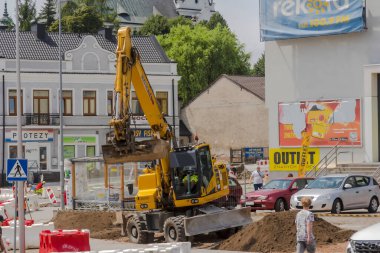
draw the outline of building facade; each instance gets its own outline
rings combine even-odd
[[[196,135],[200,142],[210,143],[213,153],[228,159],[230,154],[230,149],[240,149],[246,147],[268,147],[268,112],[265,106],[265,86],[263,77],[235,76],[222,75],[204,91],[194,99],[181,110],[181,119],[193,135],[193,141]]]
[[[269,144],[271,148],[280,148],[285,153],[292,145],[284,139],[282,125],[290,123],[291,119],[285,119],[286,110],[292,113],[294,123],[300,106],[304,108],[308,104],[315,104],[314,112],[323,111],[329,114],[329,119],[341,123],[341,131],[347,133],[346,137],[325,139],[324,134],[332,129],[327,129],[333,122],[324,122],[323,118],[317,119],[321,125],[326,127],[318,138],[326,140],[311,145],[319,149],[321,159],[331,150],[334,145],[344,145],[343,152],[338,158],[340,163],[349,162],[378,162],[380,149],[379,135],[380,105],[379,94],[380,74],[380,46],[378,42],[380,37],[380,1],[374,0],[367,0],[363,10],[367,21],[367,28],[361,32],[324,36],[273,41],[267,41],[265,45],[266,67],[266,104],[269,110]],[[328,112],[325,105],[334,103],[338,106],[332,112]],[[336,130],[334,134],[339,137],[340,132]],[[299,148],[299,144],[294,146]]]
[[[113,112],[113,86],[115,75],[115,56],[116,42],[110,31],[106,30],[99,34],[85,35],[62,33],[63,104],[64,154],[65,158],[93,156],[101,155],[101,145],[105,144],[111,130],[108,124]],[[58,33],[45,33],[43,25],[37,25],[32,28],[33,32],[25,32],[20,35],[21,53],[22,120],[24,153],[29,162],[30,168],[42,171],[58,171],[59,148],[61,141],[59,137],[59,86]],[[177,137],[179,133],[178,106],[178,77],[175,63],[170,61],[154,37],[133,37],[133,43],[139,51],[145,69],[154,91],[169,124],[174,125]],[[2,76],[2,85],[0,92],[3,101],[0,105],[1,122],[0,133],[0,151],[3,164],[6,159],[16,157],[17,133],[16,129],[17,113],[15,43],[15,32],[0,31],[0,76]],[[150,128],[141,110],[133,89],[132,92],[132,108],[135,136],[140,139],[151,137]]]

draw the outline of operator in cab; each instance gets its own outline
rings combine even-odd
[[[193,194],[197,192],[197,186],[199,178],[197,174],[193,173],[187,173],[189,174],[185,174],[182,180],[182,182],[185,186],[186,192],[188,194]],[[187,170],[190,171],[191,171],[191,169]]]

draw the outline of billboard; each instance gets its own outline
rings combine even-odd
[[[297,171],[299,167],[301,160],[302,152],[301,148],[271,148],[269,154],[270,167],[270,171]],[[310,170],[319,162],[320,158],[320,153],[318,148],[309,148],[306,155],[305,170]]]
[[[363,0],[260,0],[260,21],[261,41],[268,41],[306,37],[327,35],[347,33],[363,31],[365,27],[365,16]]]
[[[282,147],[300,147],[302,144],[302,133],[310,126],[311,134],[310,146],[334,146],[338,144],[342,146],[362,146],[361,125],[361,104],[360,99],[345,99],[343,100],[305,101],[292,103],[279,103],[278,108],[279,134],[279,145]]]

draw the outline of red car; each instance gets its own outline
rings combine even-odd
[[[230,192],[229,195],[226,196],[213,201],[214,204],[220,207],[235,208],[238,204],[239,203],[243,192],[242,189],[241,185],[239,183],[236,178],[230,177],[229,178],[229,188]]]
[[[312,181],[315,179],[313,178],[287,178],[283,179],[278,179],[272,180],[265,185],[260,190],[247,193],[246,199],[241,201],[241,205],[250,206],[252,211],[261,210],[274,210],[277,212],[282,211],[289,210],[290,206],[290,200],[292,195],[303,188]]]

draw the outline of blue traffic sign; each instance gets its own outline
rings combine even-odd
[[[27,177],[28,171],[27,172],[28,160],[26,159],[8,159],[7,162],[7,181],[27,181]]]

